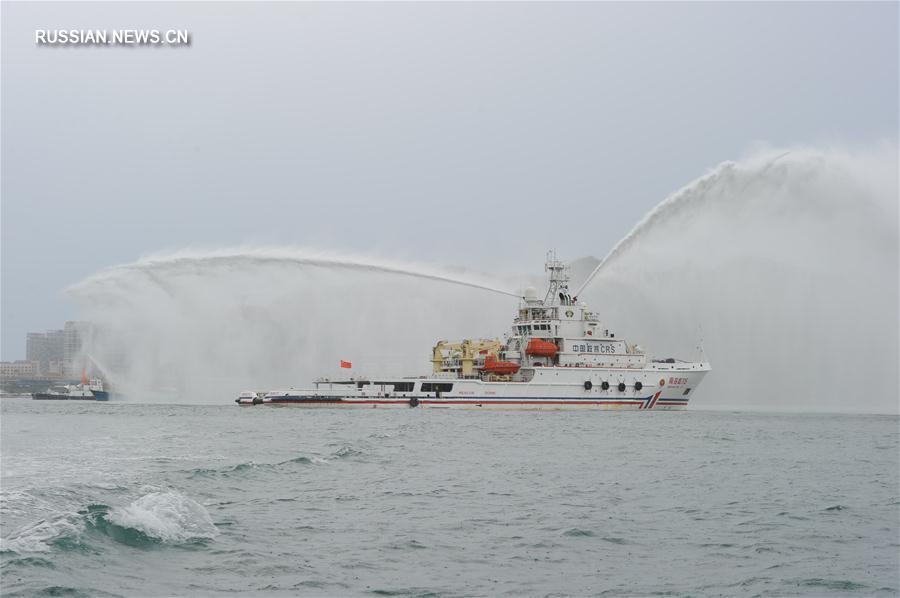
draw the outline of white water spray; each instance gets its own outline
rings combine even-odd
[[[355,256],[291,247],[239,247],[211,250],[182,250],[174,252],[159,252],[144,257],[133,263],[108,268],[70,287],[66,290],[76,294],[110,283],[114,286],[120,285],[123,277],[135,273],[142,273],[153,279],[171,273],[182,273],[200,268],[209,269],[217,268],[234,269],[272,265],[292,267],[323,267],[327,268],[382,272],[460,285],[518,298],[520,293],[491,286],[489,282],[478,280],[477,275],[467,274],[463,271],[458,273],[412,263],[401,263],[375,259],[367,256]]]
[[[591,303],[612,329],[658,356],[694,357],[701,324],[705,350],[714,367],[693,401],[695,406],[826,411],[898,412],[898,198],[896,145],[869,151],[765,151],[735,163],[725,163],[668,198],[646,216],[605,258],[579,295]],[[243,388],[306,385],[313,376],[346,373],[357,375],[427,373],[429,349],[436,339],[502,335],[514,310],[513,283],[459,271],[288,248],[240,249],[159,254],[99,273],[69,289],[83,304],[85,318],[96,323],[99,331],[88,351],[131,392],[144,401],[160,389],[179,400],[221,402]],[[351,372],[337,370],[339,358],[355,362]]]
[[[309,384],[314,376],[340,374],[360,375],[425,373],[429,370],[430,348],[439,337],[501,335],[516,304],[510,281],[466,271],[287,247],[208,250],[188,250],[150,255],[134,263],[104,270],[67,289],[83,307],[83,317],[97,326],[87,351],[119,390],[138,399],[221,402],[243,389]],[[342,358],[355,364],[351,372],[336,369]]]
[[[898,182],[897,146],[891,145],[868,151],[802,150],[763,152],[735,163],[725,163],[671,196],[649,213],[602,261],[579,294],[598,308],[610,325],[660,355],[694,356],[701,324],[705,350],[714,368],[703,384],[695,404],[768,409],[897,413],[898,409]]]

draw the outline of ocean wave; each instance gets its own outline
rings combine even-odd
[[[219,533],[207,510],[197,502],[179,493],[171,492],[152,492],[134,501],[126,507],[118,507],[111,509],[103,519],[125,532],[123,538],[130,538],[134,536],[129,530],[140,533],[149,538],[168,543],[182,543],[194,540],[214,539]],[[110,527],[106,531],[117,531]]]
[[[356,450],[349,446],[343,446],[332,454],[333,457],[342,459],[362,456],[363,452]]]
[[[67,538],[77,538],[83,529],[80,518],[77,513],[69,513],[50,519],[41,520],[19,529],[7,538],[0,539],[0,546],[3,552],[14,552],[19,554],[30,553],[43,553],[50,552],[54,542]]]
[[[316,456],[300,456],[275,463],[259,463],[252,461],[244,462],[220,468],[198,468],[189,470],[189,477],[229,477],[236,474],[242,474],[257,471],[268,471],[295,465],[321,465],[328,464],[330,460]]]
[[[596,535],[593,531],[584,529],[576,528],[572,528],[563,532],[563,536],[576,537],[592,537]]]
[[[0,570],[5,572],[8,567],[35,567],[40,568],[55,569],[56,567],[52,560],[35,556],[23,556],[18,558],[11,558],[5,561],[1,567],[0,565]]]
[[[867,585],[848,580],[841,580],[817,578],[808,579],[802,580],[799,585],[810,587],[823,588],[836,591],[857,591],[867,589]]]
[[[110,597],[119,595],[100,591],[94,588],[79,588],[55,585],[53,586],[48,586],[39,590],[34,593],[30,591],[21,594],[17,593],[10,594],[10,596],[23,595],[56,597],[63,596],[75,598],[85,597],[86,598],[94,598],[100,596]]]
[[[215,538],[219,532],[206,509],[198,503],[174,491],[155,491],[140,497],[125,507],[113,507],[103,504],[90,504],[80,511],[59,514],[55,517],[41,520],[21,528],[8,537],[0,539],[2,551],[16,554],[47,553],[55,551],[92,553],[98,551],[85,532],[102,534],[117,542],[133,546],[144,546],[162,543],[176,544]]]

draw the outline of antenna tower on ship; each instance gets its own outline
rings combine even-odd
[[[569,267],[558,259],[555,250],[550,250],[547,254],[545,265],[545,271],[550,272],[550,284],[544,302],[547,305],[561,304],[566,305],[571,304],[572,300],[568,290],[569,272]]]

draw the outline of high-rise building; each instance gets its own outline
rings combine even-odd
[[[64,341],[63,348],[63,360],[70,375],[75,375],[80,373],[82,369],[88,366],[87,359],[83,352],[85,344],[89,342],[92,331],[92,327],[89,322],[77,321],[66,321],[63,332]]]
[[[51,330],[44,332],[34,332],[26,334],[26,360],[30,362],[39,362],[41,371],[46,371],[50,362],[56,361],[57,362],[63,361],[64,357],[64,330]]]
[[[26,334],[26,359],[29,361],[35,361],[42,362],[49,359],[47,356],[47,333],[30,332]]]
[[[83,354],[85,343],[89,342],[92,332],[92,326],[89,322],[73,321],[68,321],[62,330],[50,330],[43,332],[32,332],[26,334],[26,360],[30,362],[39,362],[41,373],[48,374],[51,369],[51,364],[55,364],[52,369],[62,369],[62,374],[72,376],[80,374],[81,370],[88,365]]]

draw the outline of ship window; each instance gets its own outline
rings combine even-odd
[[[414,382],[375,382],[376,385],[392,385],[394,389],[394,392],[412,392],[414,388]]]
[[[451,392],[453,387],[453,383],[433,383],[423,382],[421,386],[421,392]]]

